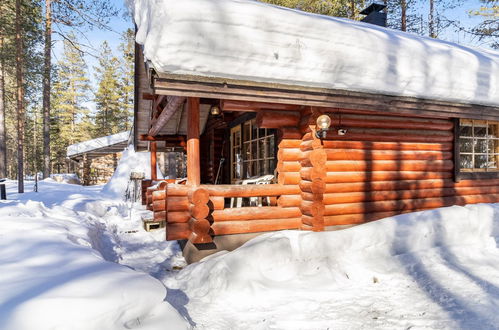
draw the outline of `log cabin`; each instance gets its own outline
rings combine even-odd
[[[134,14],[137,31],[135,90],[135,148],[139,151],[150,151],[153,165],[156,151],[185,150],[187,162],[187,184],[179,184],[172,180],[160,182],[148,189],[146,202],[157,220],[166,220],[166,239],[184,241],[187,260],[192,261],[219,249],[233,249],[258,233],[289,229],[320,231],[341,228],[400,214],[454,205],[499,202],[499,53],[413,35],[361,22],[310,14],[251,1],[221,0],[166,1],[160,2],[135,1]]]

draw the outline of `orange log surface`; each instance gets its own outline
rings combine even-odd
[[[179,240],[188,239],[191,234],[191,231],[189,223],[168,223],[166,226],[166,239],[169,240]]]
[[[287,218],[295,218],[301,216],[300,208],[294,207],[289,208],[275,207],[243,207],[239,208],[230,208],[218,211],[214,211],[212,215],[215,222],[220,221],[245,221],[266,219]]]
[[[263,220],[243,221],[232,221],[216,222],[212,224],[212,228],[216,236],[217,235],[222,235],[244,233],[253,233],[260,232],[281,230],[288,229],[297,229],[301,227],[301,218],[289,218],[287,219],[267,219]]]
[[[359,203],[352,203],[340,204],[326,205],[325,210],[325,215],[333,215],[350,214],[378,212],[390,211],[411,210],[425,208],[436,208],[453,205],[459,205],[479,203],[491,203],[499,200],[499,194],[491,194],[489,195],[474,195],[458,196],[434,198],[418,199],[408,199],[389,201],[383,201]]]
[[[362,141],[352,141],[330,140],[323,140],[322,143],[325,149],[345,149],[376,150],[408,150],[443,151],[453,151],[453,143],[419,143],[397,142],[384,142]],[[302,151],[304,151],[312,149],[312,141],[305,141],[299,146]]]

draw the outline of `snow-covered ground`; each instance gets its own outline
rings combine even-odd
[[[142,230],[140,217],[144,212],[138,205],[130,212],[130,205],[102,191],[102,187],[83,187],[48,180],[39,183],[39,191],[16,195],[14,181],[8,181],[8,200],[0,203],[0,329],[96,329],[183,329],[191,327],[198,329],[499,329],[499,250],[496,242],[499,237],[499,204],[483,204],[464,207],[453,207],[398,216],[340,231],[319,233],[286,231],[259,236],[235,251],[211,256],[198,263],[186,266],[177,244],[164,241],[164,229],[149,233]]]

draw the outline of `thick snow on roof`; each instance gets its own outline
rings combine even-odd
[[[130,135],[130,131],[126,131],[115,134],[94,139],[71,145],[67,147],[67,157],[69,157],[87,152],[96,150],[110,146],[128,141]]]
[[[457,102],[499,106],[499,53],[479,50],[448,42],[418,36],[351,20],[315,15],[248,0],[128,0],[138,29],[136,39],[143,46],[145,59],[151,62],[156,71],[175,74],[184,74],[275,83],[416,97]]]

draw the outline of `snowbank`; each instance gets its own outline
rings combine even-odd
[[[259,236],[233,252],[214,255],[187,267],[173,280],[166,282],[168,286],[183,291],[188,298],[187,308],[195,319],[211,322],[205,318],[209,312],[197,310],[204,306],[227,306],[227,320],[233,318],[233,323],[211,324],[212,329],[234,328],[241,329],[258,320],[264,328],[295,328],[300,329],[329,327],[334,328],[390,328],[390,323],[378,324],[369,317],[365,321],[360,315],[365,311],[362,306],[375,304],[379,299],[386,299],[386,312],[408,313],[408,307],[432,320],[424,322],[430,328],[472,328],[478,324],[484,329],[494,329],[499,322],[499,317],[495,311],[499,298],[499,292],[495,289],[499,282],[499,270],[490,265],[499,261],[499,252],[494,238],[499,238],[499,204],[482,204],[463,207],[458,206],[397,216],[339,231],[318,233],[297,231],[285,231]],[[237,323],[234,311],[250,310],[272,308],[271,312],[261,314],[256,318],[247,315],[247,323]],[[338,311],[336,316],[325,316],[327,304],[334,304],[342,310],[348,309],[348,317]],[[396,328],[406,328],[400,315],[391,316],[400,319],[392,325]],[[290,320],[296,318],[310,322],[294,324]],[[326,301],[323,308],[313,307],[322,300]],[[448,308],[450,316],[442,318]]]
[[[161,282],[145,274],[103,259],[98,249],[102,242],[99,222],[90,213],[76,212],[69,208],[57,205],[49,208],[42,203],[29,200],[25,202],[11,201],[0,202],[0,296],[0,329],[6,330],[57,329],[156,329],[160,326],[167,326],[172,329],[187,329],[186,321],[169,304],[164,302],[167,290]],[[51,183],[41,182],[45,194],[28,193],[24,195],[36,197],[44,195],[47,199],[46,189]],[[82,197],[78,193],[71,195],[77,199]],[[75,208],[77,203],[66,202]],[[112,246],[107,252],[112,253]],[[72,185],[65,185],[69,187],[79,187]],[[65,184],[53,184],[59,186]]]
[[[51,174],[49,179],[50,179],[56,182],[61,183],[76,184],[80,184],[80,182],[79,178],[76,174],[72,173],[67,173],[63,174]]]
[[[150,153],[146,152],[135,152],[132,144],[126,149],[124,151],[116,169],[111,178],[105,185],[101,192],[111,197],[118,198],[123,198],[130,179],[130,172],[140,172],[145,174],[145,178],[151,178],[150,163]],[[162,178],[160,169],[157,171],[159,178]]]
[[[133,14],[137,30],[136,41],[143,45],[145,59],[150,61],[157,72],[226,78],[386,94],[499,106],[499,53],[492,51],[482,51],[453,43],[418,36],[351,20],[315,15],[248,0],[126,0]]]

